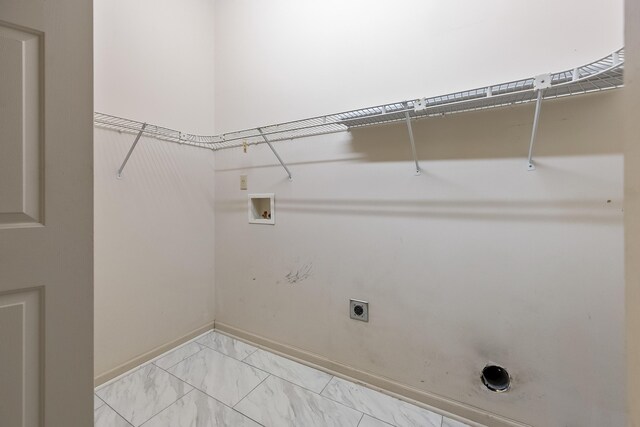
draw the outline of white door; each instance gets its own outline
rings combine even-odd
[[[0,0],[0,427],[87,427],[93,425],[93,264],[92,103],[92,0]]]

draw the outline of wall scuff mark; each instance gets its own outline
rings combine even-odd
[[[291,284],[295,284],[301,282],[305,280],[311,276],[311,272],[312,264],[310,263],[306,265],[299,269],[294,272],[292,271],[288,273],[285,277],[287,281]]]

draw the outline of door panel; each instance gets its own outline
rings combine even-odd
[[[39,35],[16,29],[0,24],[0,118],[0,203],[0,227],[16,226],[39,223],[41,219],[41,178],[40,173],[41,129],[40,112],[43,106],[40,87],[41,75],[40,61],[41,55],[41,41]]]
[[[93,425],[93,118],[92,0],[0,0],[0,427],[85,427]]]
[[[0,415],[2,419],[2,425],[11,426],[35,427],[39,425],[41,409],[41,373],[42,369],[40,353],[41,330],[40,293],[37,289],[28,291],[0,295],[0,367]]]

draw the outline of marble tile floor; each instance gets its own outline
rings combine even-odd
[[[250,345],[215,331],[211,331],[96,389],[94,400],[95,427],[291,427],[466,427],[467,425],[379,392],[334,376]]]

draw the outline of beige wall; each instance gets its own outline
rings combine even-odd
[[[178,2],[170,0],[94,0],[95,6],[94,16],[95,82],[95,105],[96,111],[148,122],[192,133],[213,133],[214,71],[214,0],[191,0]]]
[[[294,179],[290,183],[266,147],[220,152],[216,158],[216,323],[226,324],[404,384],[442,397],[532,425],[557,426],[624,425],[624,313],[622,198],[622,138],[617,110],[620,92],[548,103],[543,114],[535,173],[526,171],[525,157],[532,112],[529,107],[462,115],[439,120],[417,122],[414,127],[425,174],[413,177],[405,127],[388,126],[331,137],[323,137],[277,144],[280,154],[290,165]],[[239,190],[239,174],[248,174],[249,192],[276,192],[276,226],[248,225],[246,214],[246,193]],[[496,395],[482,390],[478,372],[488,362],[502,363],[514,376],[514,389],[506,395]],[[348,298],[365,299],[371,304],[371,321],[367,324],[348,319]],[[309,277],[294,284],[286,276],[308,271]]]
[[[156,350],[182,339],[200,328],[213,323],[214,239],[214,187],[213,152],[142,138],[125,169],[123,179],[116,179],[116,173],[135,136],[96,128],[95,137],[95,373],[98,383],[147,358]],[[179,2],[149,0],[132,2],[98,0],[95,5],[96,111],[145,121],[191,132],[213,132],[213,2],[206,0]]]
[[[423,96],[434,96],[573,67],[606,55],[623,45],[623,0],[538,0],[534,2],[503,0],[454,0],[450,1],[400,0],[390,3],[386,0],[325,0],[320,2],[292,0],[215,0],[216,128],[220,132],[308,117]]]
[[[640,2],[636,0],[626,0],[626,18],[625,22],[626,50],[625,77],[626,82],[625,95],[626,106],[625,115],[626,134],[625,139],[625,202],[626,286],[627,340],[628,350],[627,354],[629,391],[630,420],[629,425],[633,427],[640,427],[640,267],[640,202],[640,170],[636,166],[640,161],[640,145],[638,139],[640,132],[640,122],[638,118],[640,107]]]
[[[213,321],[214,239],[214,164],[213,153],[191,147],[181,146],[148,138],[142,138],[126,168],[122,179],[117,179],[115,173],[131,144],[133,136],[96,128],[95,135],[95,316],[95,370],[98,377],[137,357],[180,338]]]
[[[348,365],[421,391],[425,403],[435,394],[484,420],[477,408],[524,423],[548,426],[625,425],[623,217],[623,169],[622,92],[544,103],[536,155],[538,171],[527,173],[525,161],[533,111],[529,106],[417,122],[414,128],[424,173],[413,177],[406,127],[394,125],[276,144],[277,149],[291,168],[294,180],[290,183],[266,146],[220,152],[216,157],[216,322]],[[216,1],[216,125],[219,131],[482,85],[572,66],[600,57],[622,45],[622,2],[542,2],[534,8],[494,0],[480,13],[458,13],[476,6],[471,2],[438,3],[403,1],[394,9],[374,1],[359,14],[347,7],[299,2]],[[276,192],[276,226],[248,225],[245,198],[253,192]],[[504,364],[515,376],[512,392],[498,396],[482,390],[478,372],[488,361]],[[347,310],[349,297],[369,300],[372,320],[367,324],[349,320]],[[263,32],[233,32],[241,24],[250,27],[261,21]],[[239,191],[239,174],[248,174],[249,192]],[[307,271],[308,277],[293,284],[286,276]],[[594,11],[574,20],[575,8]]]

